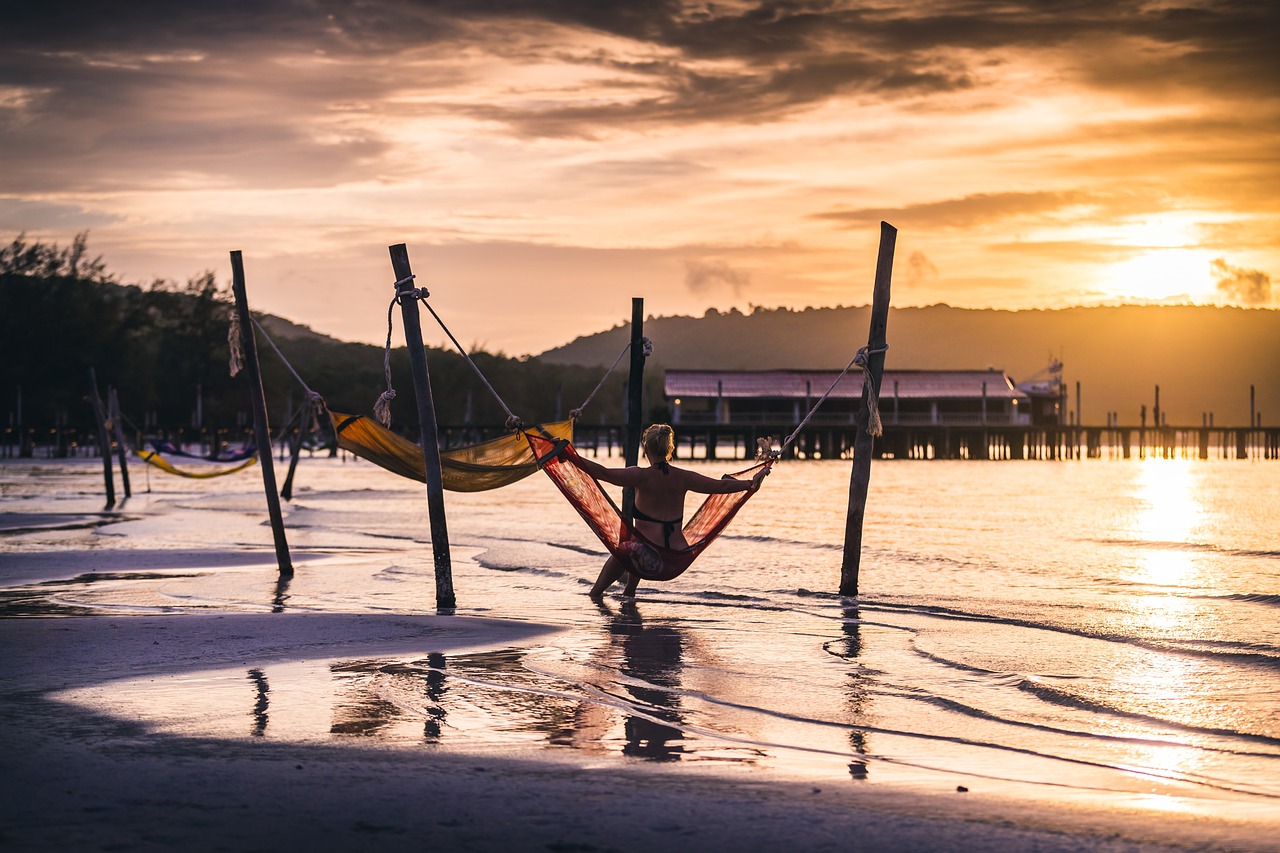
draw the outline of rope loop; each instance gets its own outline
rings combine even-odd
[[[395,398],[396,393],[392,385],[391,368],[390,363],[394,308],[399,302],[401,294],[397,293],[392,299],[387,309],[387,333],[384,348],[384,370],[386,385],[386,389],[379,397],[372,408],[375,416],[383,426],[389,427],[391,419],[390,401]]]
[[[869,358],[871,354],[883,353],[888,351],[890,345],[886,344],[873,350],[868,346],[861,347],[854,356],[853,363],[864,369],[868,366]]]
[[[229,373],[231,377],[237,376],[244,366],[243,348],[239,315],[237,308],[233,308],[230,312],[228,334],[229,364]]]
[[[873,437],[877,437],[883,434],[882,422],[879,413],[878,401],[879,389],[868,374],[864,379],[864,392],[863,396],[866,401],[868,418],[866,432]],[[870,355],[886,352],[890,346],[886,344],[873,350],[869,346],[860,348],[854,358],[854,362],[858,364],[865,372],[868,365]]]
[[[523,430],[525,425],[522,420],[514,415],[511,415],[506,422],[506,428],[513,432],[518,432]]]
[[[861,347],[818,401],[814,404],[801,422],[775,451],[770,444],[768,458],[777,459],[793,443],[824,401],[828,398],[842,379],[855,364],[865,370],[870,355],[887,351],[889,347],[887,343],[874,349],[867,346]],[[882,434],[882,426],[878,410],[878,391],[871,382],[864,380],[864,397],[867,401],[868,411],[867,433],[877,437]],[[765,448],[764,439],[759,439],[758,443],[757,458],[761,458]]]

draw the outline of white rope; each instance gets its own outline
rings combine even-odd
[[[312,417],[312,430],[317,427],[318,416],[325,406],[323,398],[319,393],[311,389],[283,354],[257,319],[250,314],[251,322],[287,369],[304,390],[304,408]]]
[[[581,405],[571,411],[569,416],[576,421],[580,419],[582,412],[592,400],[598,391],[602,388],[605,381],[629,350],[632,344],[629,340],[611,366]],[[642,357],[647,358],[653,354],[653,346],[651,340],[647,337],[641,337]]]
[[[514,430],[522,428],[523,423],[511,410],[490,383],[482,372],[443,321],[427,301],[425,293],[417,297],[431,314],[491,394],[508,416],[506,424],[507,428]],[[414,291],[416,296],[419,291]]]
[[[866,433],[874,437],[879,437],[884,433],[878,407],[879,389],[866,369],[868,365],[868,360],[871,354],[886,352],[889,348],[887,343],[882,347],[874,350],[864,347],[859,350],[854,359],[864,371],[864,397],[867,402],[868,421]]]
[[[878,411],[878,394],[865,371],[869,354],[873,352],[880,353],[889,350],[887,345],[873,351],[866,347],[861,347],[851,360],[831,384],[827,390],[811,408],[801,422],[776,450],[770,449],[766,450],[767,440],[758,440],[760,446],[756,458],[770,457],[777,458],[794,442],[822,404],[831,394],[850,369],[856,364],[864,369],[864,388],[870,387],[868,399],[869,419],[867,433],[876,437],[882,434],[882,427]]]
[[[229,372],[231,377],[237,376],[244,366],[242,345],[241,326],[237,308],[232,308],[230,313],[228,335],[229,359]]]
[[[397,396],[392,384],[390,361],[393,323],[393,311],[395,306],[399,301],[399,293],[392,299],[389,305],[387,315],[387,326],[388,330],[384,347],[384,369],[386,385],[386,389],[378,398],[373,407],[374,415],[383,426],[390,426],[391,419],[390,402]]]

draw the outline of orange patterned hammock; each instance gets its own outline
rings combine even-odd
[[[443,489],[460,492],[475,492],[504,487],[537,471],[537,464],[525,438],[517,432],[507,436],[456,449],[441,451]],[[340,447],[402,477],[425,483],[425,467],[421,446],[384,427],[371,417],[328,411]],[[542,425],[539,429],[554,439],[572,440],[573,424],[571,420]]]
[[[609,551],[631,572],[646,580],[657,581],[670,580],[682,574],[725,528],[756,490],[709,495],[683,529],[688,548],[668,548],[649,539],[635,529],[595,478],[584,471],[578,463],[579,456],[568,440],[549,438],[527,430],[524,435],[539,467],[547,474]],[[746,470],[727,476],[748,478],[761,468],[774,463],[769,459]]]

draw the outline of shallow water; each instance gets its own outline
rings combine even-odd
[[[446,495],[458,613],[534,621],[563,629],[535,647],[445,655],[428,648],[406,658],[254,662],[243,667],[172,673],[77,689],[59,698],[146,722],[155,730],[215,737],[379,744],[394,748],[514,752],[533,748],[592,763],[627,760],[798,777],[825,784],[907,784],[1039,798],[1119,801],[1155,808],[1275,815],[1280,809],[1280,546],[1280,470],[1268,462],[1156,460],[1052,462],[898,461],[874,465],[857,599],[838,597],[850,467],[842,462],[783,463],[718,541],[676,582],[642,586],[638,601],[592,605],[584,594],[606,552],[541,475],[494,493]],[[285,515],[298,572],[287,584],[277,580],[257,470],[196,484],[134,470],[135,494],[120,510],[100,514],[100,463],[8,463],[0,467],[4,535],[0,536],[0,607],[6,616],[249,611],[433,612],[433,568],[422,488],[359,461],[304,459]],[[730,463],[698,463],[712,475],[731,469]]]

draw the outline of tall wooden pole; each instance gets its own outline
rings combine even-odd
[[[90,400],[94,412],[98,430],[99,446],[104,468],[104,483],[106,495],[106,508],[111,509],[115,504],[115,492],[111,453],[111,442],[107,427],[107,419],[102,400],[99,394],[96,379],[96,371],[92,366],[89,370],[89,377],[91,389]]]
[[[307,425],[311,416],[311,409],[308,401],[304,398],[303,405],[303,410],[298,416],[298,424],[288,443],[290,454],[290,462],[284,483],[281,489],[281,497],[288,501],[292,501],[292,485],[300,453],[300,449],[303,438],[304,429]],[[290,393],[285,419],[286,424],[291,423],[294,415],[292,404],[292,396]]]
[[[254,421],[255,442],[262,474],[269,515],[280,574],[292,576],[293,570],[287,543],[275,477],[271,438],[252,321],[247,301],[242,253],[233,250],[230,254],[233,276],[233,291],[239,323],[244,367],[250,381],[250,395]]]
[[[629,373],[626,400],[627,419],[624,446],[624,459],[626,466],[638,465],[640,444],[643,428],[642,413],[643,377],[645,361],[642,342],[643,336],[643,298],[632,298],[632,306]],[[623,515],[628,519],[632,517],[634,506],[634,488],[624,488],[623,493]]]
[[[437,426],[425,350],[422,339],[419,312],[414,294],[413,275],[405,243],[388,247],[396,281],[396,292],[400,303],[416,398],[419,423],[419,432],[425,467],[425,480],[435,572],[437,609],[454,609],[456,605],[451,569],[451,561],[445,511]]]
[[[839,594],[845,596],[857,596],[864,513],[869,484],[874,438],[867,430],[869,420],[868,403],[873,389],[879,391],[884,367],[892,266],[896,241],[897,229],[882,221],[867,349],[868,356],[863,378],[862,402],[857,414],[845,539]]]
[[[109,386],[108,393],[108,409],[110,422],[113,427],[116,440],[117,452],[117,460],[120,467],[122,483],[126,499],[131,497],[131,486],[127,463],[127,456],[125,448],[125,441],[122,426],[122,420],[117,391],[114,386]]]
[[[644,428],[642,421],[643,376],[645,363],[643,348],[643,324],[644,302],[643,298],[632,298],[631,334],[628,388],[627,399],[627,434],[625,450],[625,463],[630,467],[638,464],[641,435]]]

